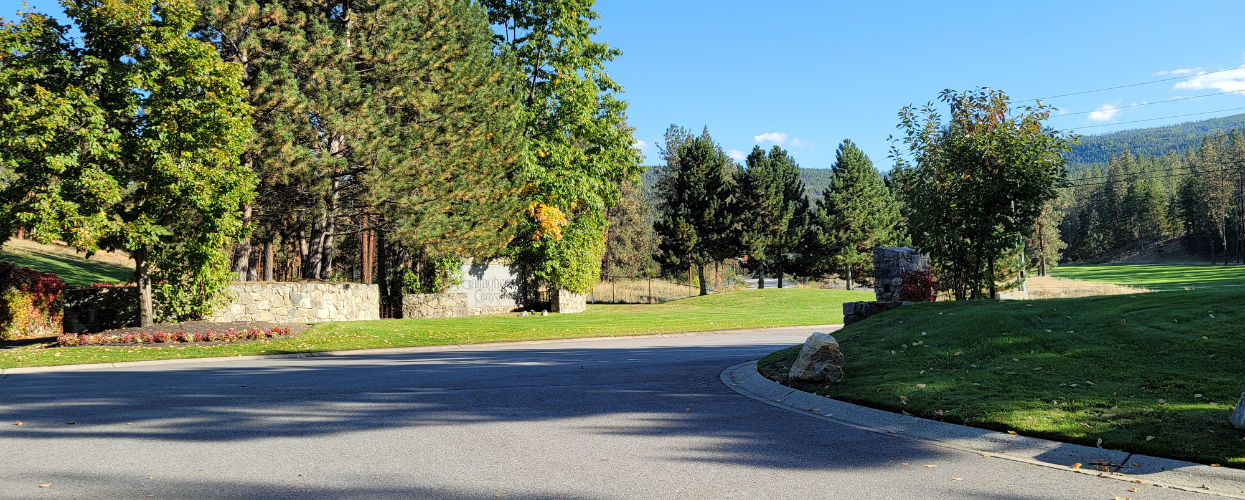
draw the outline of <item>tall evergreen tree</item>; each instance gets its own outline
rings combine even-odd
[[[677,158],[667,182],[659,193],[659,202],[663,213],[653,229],[660,237],[658,260],[666,269],[674,271],[695,267],[700,283],[700,295],[708,294],[704,270],[706,265],[733,255],[735,251],[734,238],[731,233],[732,221],[731,213],[732,175],[736,165],[711,138],[706,130],[701,136],[687,140],[677,147]]]
[[[799,166],[789,154],[779,146],[775,146],[767,153],[758,146],[747,156],[745,167],[736,174],[736,191],[733,212],[738,225],[738,252],[748,257],[748,267],[764,274],[765,270],[771,268],[777,271],[779,288],[783,287],[783,279],[791,264],[791,256],[801,240],[808,220],[809,206]],[[763,278],[758,285],[763,288]]]
[[[879,246],[906,244],[899,208],[870,159],[850,140],[844,140],[836,152],[836,160],[831,169],[831,180],[817,204],[817,210],[812,219],[811,244],[808,250],[817,269],[822,272],[830,272],[844,277],[850,290],[853,282],[866,284],[872,273],[872,247]]]

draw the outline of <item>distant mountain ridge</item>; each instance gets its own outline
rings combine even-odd
[[[1158,127],[1125,130],[1098,135],[1089,135],[1081,137],[1078,144],[1065,154],[1068,170],[1074,173],[1092,164],[1109,162],[1111,155],[1118,155],[1127,150],[1134,154],[1159,156],[1171,151],[1183,151],[1189,148],[1196,148],[1206,136],[1222,131],[1226,133],[1234,129],[1245,130],[1245,113],[1230,116]]]

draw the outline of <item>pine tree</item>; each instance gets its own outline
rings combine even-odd
[[[738,245],[741,253],[748,258],[748,267],[763,274],[770,266],[777,271],[779,288],[783,286],[782,280],[791,263],[790,255],[794,252],[803,235],[808,219],[809,205],[805,194],[805,187],[800,175],[800,168],[785,150],[776,145],[767,153],[758,146],[747,156],[745,167],[736,174],[736,191],[733,211],[735,220],[739,221]],[[763,278],[759,283],[763,289]]]
[[[899,208],[870,159],[850,140],[845,140],[836,151],[836,160],[832,167],[831,180],[817,204],[817,210],[813,218],[814,236],[810,251],[816,257],[815,261],[818,271],[835,273],[846,278],[850,290],[853,282],[866,284],[872,273],[872,247],[878,246],[906,244]]]
[[[706,130],[701,136],[683,142],[677,149],[677,160],[670,174],[670,180],[659,195],[663,212],[654,229],[661,239],[657,258],[666,270],[675,271],[695,267],[700,283],[700,295],[708,294],[704,271],[705,265],[733,255],[735,251],[735,239],[732,235],[731,196],[733,188],[731,184],[734,163],[711,138]]]

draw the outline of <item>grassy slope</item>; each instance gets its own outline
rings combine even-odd
[[[1204,290],[1227,289],[1241,290],[1245,285],[1245,266],[1203,265],[1205,266],[1146,264],[1108,264],[1106,265],[1072,265],[1060,266],[1052,270],[1051,274],[1057,277],[1144,287],[1154,291],[1169,290]]]
[[[8,261],[18,266],[30,268],[42,272],[56,273],[59,278],[71,285],[85,285],[98,282],[121,282],[132,281],[134,270],[123,266],[83,258],[65,251],[60,252],[40,249],[32,246],[28,248],[6,244],[0,250],[0,260]]]
[[[322,323],[290,339],[218,346],[133,347],[17,348],[0,351],[0,368],[141,360],[285,353],[409,346],[422,346],[565,338],[597,337],[750,328],[842,323],[842,302],[869,299],[871,295],[860,292],[807,289],[768,289],[740,291],[681,300],[655,305],[593,305],[583,314],[522,317],[511,315],[440,319],[420,319]]]
[[[1181,291],[1090,298],[995,302],[985,301],[918,304],[881,314],[836,333],[846,355],[845,380],[836,384],[792,384],[798,388],[859,404],[894,411],[904,410],[918,416],[1089,445],[1101,440],[1104,448],[1245,468],[1245,431],[1234,429],[1227,420],[1245,384],[1245,358],[1239,356],[1245,315],[1238,306],[1245,301],[1245,291]],[[775,353],[762,360],[762,371],[774,375],[798,353],[797,347]]]

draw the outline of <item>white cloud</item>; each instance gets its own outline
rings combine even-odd
[[[741,162],[745,160],[746,156],[744,152],[737,150],[732,149],[727,151],[727,155],[732,158],[736,160]]]
[[[649,144],[642,140],[636,139],[634,143],[634,147],[639,150],[642,151],[646,150]]]
[[[754,140],[758,143],[773,142],[780,145],[785,143],[788,138],[787,134],[779,132],[771,132],[754,136]]]
[[[1171,75],[1176,76],[1193,74],[1202,70],[1200,66],[1195,68],[1184,68],[1167,71],[1167,70],[1157,72],[1156,75]]]
[[[790,146],[793,147],[813,147],[807,143],[802,141],[798,138],[791,139]]]
[[[1103,104],[1094,111],[1088,114],[1088,119],[1092,122],[1104,122],[1112,119],[1119,115],[1121,112],[1120,108],[1109,104]]]
[[[1191,90],[1218,90],[1222,92],[1233,92],[1245,94],[1245,66],[1236,69],[1213,73],[1203,73],[1175,84],[1172,89]]]

